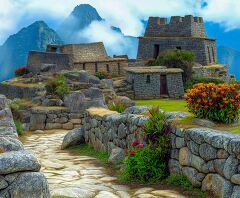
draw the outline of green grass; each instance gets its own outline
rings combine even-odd
[[[191,194],[195,196],[200,198],[204,198],[206,197],[205,193],[200,190],[201,189],[195,188],[194,188],[190,182],[185,176],[178,174],[172,174],[166,178],[164,182],[165,183],[180,187],[184,190],[189,192]]]
[[[237,128],[232,128],[227,131],[232,132],[240,133],[240,127],[235,127]]]
[[[69,151],[75,153],[79,155],[84,155],[97,158],[99,160],[105,164],[109,163],[108,162],[108,160],[109,156],[107,152],[97,151],[91,146],[86,144],[82,144],[80,145],[74,146],[67,149]]]
[[[165,111],[169,112],[174,111],[179,111],[188,112],[188,110],[186,106],[186,102],[184,100],[180,100],[162,99],[156,99],[154,100],[136,100],[136,105],[141,106],[147,106],[151,107],[154,106],[158,106]]]

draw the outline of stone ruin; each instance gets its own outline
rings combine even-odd
[[[108,56],[103,43],[101,42],[97,42],[99,43],[79,44],[53,45],[48,45],[46,51],[47,52],[34,51],[30,51],[29,53],[27,66],[29,70],[35,74],[45,72],[57,72],[61,70],[71,70],[75,69],[80,70],[86,70],[90,74],[94,75],[97,72],[112,73],[117,76],[124,75],[124,68],[128,66],[128,57],[116,57],[112,58]]]

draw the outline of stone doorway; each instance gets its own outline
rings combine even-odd
[[[153,57],[155,59],[158,57],[160,49],[160,46],[156,44],[155,46],[154,44],[154,48]]]
[[[168,95],[167,83],[167,79],[166,75],[160,75],[160,94],[161,96],[166,95]]]

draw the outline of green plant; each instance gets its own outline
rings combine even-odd
[[[66,81],[65,77],[62,75],[58,75],[53,78],[49,79],[46,84],[46,88],[47,94],[52,95],[56,95],[60,97],[61,98],[62,98],[67,94],[69,93],[69,88]]]
[[[9,106],[13,115],[14,119],[19,120],[21,119],[20,104],[19,100],[15,100],[11,102]]]
[[[127,107],[122,103],[118,102],[112,102],[114,103],[110,103],[108,106],[109,109],[113,111],[116,111],[120,113],[124,112]]]
[[[153,61],[150,63],[149,64],[153,66],[160,65],[161,65],[174,68],[180,68],[184,71],[183,76],[183,81],[185,82],[190,79],[191,79],[192,73],[192,68],[195,60],[195,56],[193,52],[185,50],[166,50],[159,55],[155,61]]]
[[[17,130],[18,135],[20,136],[24,134],[25,132],[25,131],[22,125],[21,121],[18,120],[14,120],[15,125]]]
[[[112,79],[112,75],[114,75],[109,72],[96,72],[95,75],[97,77],[101,80],[104,79]]]
[[[167,168],[166,163],[162,161],[160,157],[158,152],[148,147],[143,147],[145,148],[136,148],[133,150],[129,151],[129,155],[128,156],[124,162],[124,169],[120,172],[119,176],[119,180],[123,182],[135,182],[146,183],[146,182],[150,183],[154,183],[160,180],[166,176]]]
[[[165,180],[165,183],[176,186],[178,186],[187,191],[191,193],[191,194],[201,198],[204,198],[205,197],[205,193],[203,193],[200,189],[194,188],[193,187],[189,180],[185,176],[178,174],[173,174],[169,175]]]
[[[194,78],[187,80],[184,86],[185,90],[190,89],[192,89],[195,84],[202,83],[210,83],[219,84],[224,83],[224,81],[218,78],[212,78],[198,77],[194,77]]]
[[[238,85],[228,84],[225,83],[216,85],[217,84],[210,83],[206,84],[201,83],[194,85],[193,89],[189,89],[185,97],[189,111],[199,118],[209,119],[210,120],[224,123],[228,124],[233,122],[239,119],[239,114],[240,96],[239,94]]]

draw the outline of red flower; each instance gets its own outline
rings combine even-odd
[[[132,150],[128,153],[131,155],[132,155],[136,152],[133,150]]]
[[[139,140],[135,140],[132,144],[133,148],[134,147],[140,144],[140,141]]]
[[[144,145],[140,144],[136,147],[139,148],[143,148],[143,146]]]

